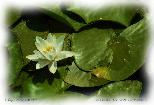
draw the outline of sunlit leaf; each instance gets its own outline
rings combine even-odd
[[[7,17],[6,22],[8,26],[10,26],[14,24],[21,16],[21,10],[14,8],[9,8],[7,12]]]
[[[128,5],[120,5],[104,6],[99,6],[95,8],[89,7],[85,7],[73,5],[69,6],[67,10],[70,11],[71,11],[77,14],[83,18],[86,22],[87,23],[88,23],[100,20],[104,20],[118,22],[126,26],[127,26],[131,23],[130,22],[136,11],[136,7],[135,9],[133,5],[132,6]]]
[[[68,67],[69,69],[69,70],[67,74],[64,79],[64,81],[72,85],[78,86],[81,87],[92,87],[102,85],[107,83],[108,81],[104,79],[97,78],[92,75],[91,74],[90,72],[86,72],[79,69],[75,64],[74,62],[72,65]]]
[[[98,91],[96,95],[97,97],[112,98],[117,98],[121,97],[130,98],[138,98],[140,95],[142,87],[142,83],[138,81],[134,80],[135,81],[127,80],[125,81],[123,81],[111,83],[104,86]]]
[[[47,70],[46,70],[47,68],[44,69],[27,73],[25,72],[23,72],[21,73],[26,75],[22,75],[17,79],[22,79],[22,81],[19,80],[18,83],[18,85],[21,85],[21,96],[23,97],[27,97],[41,99],[51,98],[55,96],[54,95],[62,94],[70,85],[66,83],[56,74],[52,74]]]
[[[93,73],[96,75],[99,71],[99,76],[106,79],[111,80],[121,80],[126,78],[133,74],[135,72],[144,64],[146,55],[147,46],[148,38],[149,38],[148,31],[148,27],[146,23],[146,20],[141,20],[141,21],[129,27],[122,32],[118,37],[114,39],[108,47],[112,49],[113,53],[112,58],[113,56],[113,58],[112,62],[108,65],[107,69],[102,69],[104,68],[103,66],[98,69],[93,69]]]
[[[78,33],[74,33],[73,35],[72,42],[72,49],[77,55],[75,57],[75,61],[78,67],[82,69],[87,71],[91,71],[94,68],[100,65],[100,64],[103,65],[102,61],[106,60],[105,64],[106,63],[107,64],[111,62],[112,58],[110,58],[110,54],[111,56],[113,52],[108,48],[108,43],[112,38],[115,34],[113,30],[109,29],[103,29],[91,28],[93,29],[86,30]]]
[[[23,66],[23,60],[20,46],[17,39],[16,39],[14,35],[12,36],[14,37],[11,37],[8,47],[7,47],[9,55],[9,64],[8,79],[8,84],[10,85],[14,83],[16,79],[18,74],[19,74],[20,71]]]

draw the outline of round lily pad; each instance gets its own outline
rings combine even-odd
[[[86,23],[90,23],[96,21],[101,20],[105,21],[104,20],[117,22],[126,26],[129,26],[131,20],[136,12],[136,8],[134,6],[126,5],[122,5],[118,6],[120,5],[104,6],[100,6],[96,8],[86,7],[79,6],[73,5],[72,7],[72,5],[67,8],[68,11],[71,11],[77,14],[83,18],[86,22]]]
[[[121,97],[121,96],[123,97],[136,98],[140,96],[141,91],[142,87],[142,83],[138,81],[134,80],[135,81],[127,80],[126,81],[122,81],[111,83],[102,87],[97,93],[97,97],[103,97],[110,98]]]
[[[147,44],[149,36],[148,35],[148,28],[146,22],[147,21],[143,19],[137,23],[127,28],[116,38],[113,39],[111,43],[108,47],[113,51],[113,54],[111,56],[112,60],[109,65],[99,67],[95,69],[93,69],[92,73],[98,77],[108,79],[106,80],[117,81],[122,80],[127,78],[135,72],[144,64],[146,55]]]
[[[108,50],[108,42],[113,39],[111,38],[116,35],[112,29],[103,29],[91,28],[93,29],[83,31],[78,33],[74,33],[73,35],[72,42],[72,50],[76,53],[75,60],[76,63],[78,67],[86,71],[90,71],[94,68],[98,66],[105,60],[109,63],[111,59],[108,59],[112,52],[109,48]]]

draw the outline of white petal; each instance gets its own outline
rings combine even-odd
[[[71,57],[75,55],[75,53],[71,51],[61,51],[58,55],[56,59],[54,60],[58,61],[66,58]]]
[[[37,61],[38,58],[37,55],[33,54],[34,55],[30,55],[26,56],[26,58],[33,61]]]
[[[57,68],[57,62],[52,62],[54,63],[51,63],[48,65],[49,69],[50,72],[54,74],[56,72]]]
[[[40,37],[36,36],[36,40],[35,44],[38,50],[43,50],[41,49],[48,45],[47,41],[46,41]]]
[[[33,61],[38,61],[40,59],[45,59],[45,58],[39,51],[35,50],[33,52],[35,53],[33,55],[29,55],[25,57]]]
[[[50,63],[50,61],[48,60],[39,60],[37,64],[36,65],[36,69],[39,69],[44,67]]]
[[[50,44],[48,43],[49,42],[45,40],[40,37],[39,38],[37,35],[35,44],[38,50],[42,53],[45,47],[46,48],[50,46]]]
[[[63,35],[62,35],[58,37],[57,42],[57,47],[56,48],[57,52],[61,51],[63,47],[64,40],[65,36]]]
[[[39,51],[35,50],[33,51],[36,56],[37,54],[38,59],[45,59],[45,55],[44,57],[43,54]]]
[[[50,53],[54,51],[55,50],[50,51],[46,53],[45,54],[44,49],[49,47],[50,46],[51,46],[49,42],[45,40],[40,37],[38,37],[37,35],[35,44],[37,48],[42,54],[42,55],[46,57],[46,59],[51,60],[53,59],[50,54]]]
[[[47,40],[50,45],[55,47],[56,49],[57,45],[56,40],[56,36],[55,35],[51,35],[51,33],[49,33],[47,37]]]

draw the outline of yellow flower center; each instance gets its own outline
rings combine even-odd
[[[47,47],[43,49],[43,52],[47,53],[53,50],[53,47],[51,46],[47,46]]]

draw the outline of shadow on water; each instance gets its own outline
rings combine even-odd
[[[41,10],[34,10],[36,11],[32,10],[34,11],[23,11],[23,15],[22,16],[24,21],[25,19],[26,23],[27,27],[28,27],[33,30],[36,31],[41,32],[48,31],[52,33],[72,33],[74,31],[73,28],[72,28],[65,24],[51,17],[50,17],[47,15],[41,12]]]
[[[61,8],[62,12],[65,14],[70,18],[80,23],[86,23],[82,17],[75,13],[71,11],[69,11],[67,10],[67,6],[66,5],[62,5]]]
[[[82,32],[81,31],[90,29],[94,27],[96,28],[103,29],[123,29],[127,28],[123,25],[119,23],[111,21],[104,21],[100,20],[98,21],[92,22],[88,24],[87,25],[82,27],[83,28],[80,28],[78,32]]]
[[[28,77],[32,78],[32,82],[35,84],[39,83],[43,83],[47,80],[50,85],[51,85],[54,79],[55,78],[59,79],[60,77],[59,73],[57,72],[54,74],[52,74],[49,70],[47,66],[41,69],[37,70],[36,67],[36,62],[32,62],[31,60],[31,62],[27,64],[27,65],[23,67],[20,74],[21,76],[21,73],[27,73],[29,76]]]
[[[29,11],[25,10],[24,12],[23,10],[22,16],[24,21],[26,21],[26,23],[27,27],[35,31],[42,32],[50,30],[49,29],[48,21],[48,17],[40,12],[39,10],[31,10]]]

